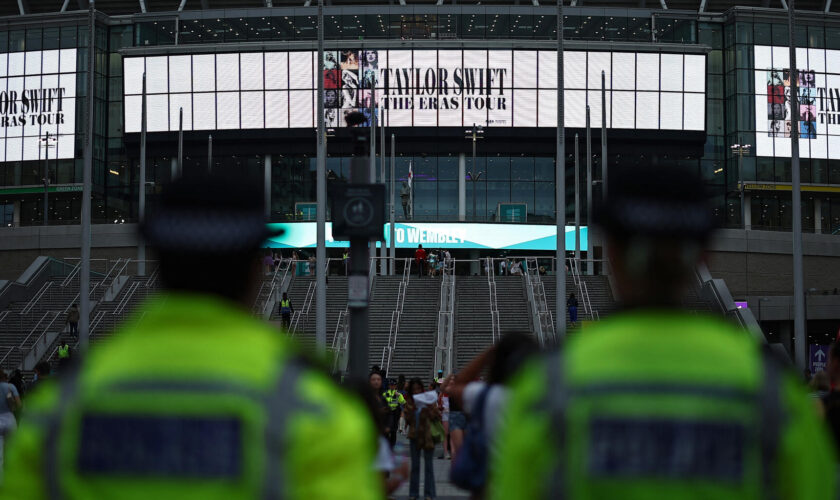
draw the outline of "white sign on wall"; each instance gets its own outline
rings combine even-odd
[[[46,150],[41,139],[48,133],[57,139],[50,142],[49,157],[63,159],[75,157],[76,48],[70,49],[6,53],[0,54],[0,162],[37,160],[45,158]]]
[[[840,50],[810,49],[797,49],[799,115],[798,126],[800,156],[804,158],[827,159],[840,159]],[[789,47],[755,46],[755,105],[756,127],[756,155],[761,156],[791,157],[791,120]]]
[[[329,127],[343,127],[345,114],[357,110],[368,116],[372,93],[380,124],[401,127],[461,127],[476,124],[492,127],[556,127],[557,52],[527,50],[344,50],[325,52],[324,75],[317,75],[317,52],[258,52],[124,58],[125,132],[140,132],[142,74],[147,73],[148,131],[177,131],[180,108],[184,109],[184,130],[288,128],[311,128],[315,126],[317,77],[324,80],[325,121]],[[705,130],[705,55],[616,52],[569,52],[565,53],[565,126],[585,127],[585,105],[590,105],[593,128],[601,125],[601,70],[606,72],[608,127],[620,129]]]

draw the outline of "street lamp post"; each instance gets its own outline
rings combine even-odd
[[[477,220],[475,184],[480,178],[483,172],[476,173],[476,143],[479,138],[483,136],[483,127],[474,123],[472,127],[468,132],[468,138],[471,138],[472,142],[472,169],[468,174],[472,182],[473,200],[473,220]]]
[[[57,146],[51,143],[57,141],[55,135],[50,135],[50,131],[47,131],[45,136],[39,140],[44,144],[40,145],[45,148],[45,158],[43,182],[44,188],[44,198],[43,202],[44,204],[43,224],[45,227],[48,223],[48,192],[50,183],[49,168],[49,149]]]
[[[745,230],[750,229],[746,223],[745,196],[744,187],[744,183],[742,166],[743,156],[749,155],[751,149],[751,145],[745,144],[734,144],[730,146],[732,154],[738,156],[738,185],[741,208],[741,222]]]

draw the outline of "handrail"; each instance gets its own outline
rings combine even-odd
[[[24,315],[29,313],[34,307],[37,303],[46,293],[48,289],[52,286],[53,282],[51,281],[46,281],[39,290],[33,297],[24,307],[19,313],[20,315]]]
[[[160,268],[158,265],[149,277],[146,282],[145,286],[146,288],[150,288],[154,287],[154,283],[158,280]]]
[[[49,328],[55,321],[58,318],[59,314],[57,311],[46,311],[44,315],[39,320],[33,328],[20,344],[19,349],[23,349],[29,339],[32,335],[40,326],[43,321],[51,314],[54,316],[52,318],[45,328],[45,330]]]
[[[128,304],[136,291],[139,287],[141,283],[134,281],[129,288],[115,309],[112,314],[117,315],[122,314],[124,309]]]
[[[79,272],[81,264],[81,258],[78,263],[71,269],[71,271],[60,284],[61,287],[66,287]]]
[[[437,335],[433,371],[443,371],[447,376],[453,372],[454,316],[455,284],[454,261],[450,265],[445,265],[442,270],[443,271],[440,290],[440,309],[438,314]]]
[[[392,311],[391,322],[389,326],[389,333],[388,342],[383,351],[383,355],[380,365],[387,375],[390,373],[390,368],[399,333],[399,328],[404,305],[411,274],[410,269],[412,258],[399,259],[404,261],[402,276],[399,285],[397,299],[394,311]]]
[[[9,316],[10,312],[9,310],[5,310],[5,311],[0,312],[0,323],[1,323]]]
[[[501,337],[499,317],[497,302],[495,276],[492,262],[488,256],[489,270],[487,274],[489,293],[489,300],[491,323],[491,344],[496,344]]]
[[[308,323],[308,317],[311,304],[314,300],[316,285],[316,281],[309,282],[309,284],[302,309],[295,311],[289,330],[293,337],[297,334],[301,316],[306,316]]]

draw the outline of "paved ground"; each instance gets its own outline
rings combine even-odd
[[[469,497],[468,492],[456,488],[453,484],[449,482],[449,472],[451,465],[451,460],[434,458],[434,473],[436,486],[437,500],[463,500]],[[409,460],[409,447],[408,442],[403,436],[399,436],[397,445],[394,451],[398,454],[405,455]],[[408,480],[397,491],[395,496],[399,500],[403,500],[408,499],[409,487]],[[422,500],[424,471],[421,464],[420,479],[420,500]],[[441,446],[439,445],[435,452],[435,457],[441,456]]]

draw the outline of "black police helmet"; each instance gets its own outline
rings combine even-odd
[[[598,204],[593,214],[593,223],[603,228],[608,234],[619,238],[637,235],[648,237],[703,241],[707,239],[715,227],[712,211],[708,201],[710,197],[700,177],[695,171],[677,167],[663,167],[644,166],[612,169],[608,183],[608,199]]]
[[[258,249],[267,238],[283,234],[282,230],[271,231],[266,224],[262,189],[260,183],[251,181],[245,176],[220,172],[186,175],[175,181],[164,189],[157,203],[140,225],[140,232],[145,241],[162,252],[185,253],[197,253],[215,255],[242,253]]]

